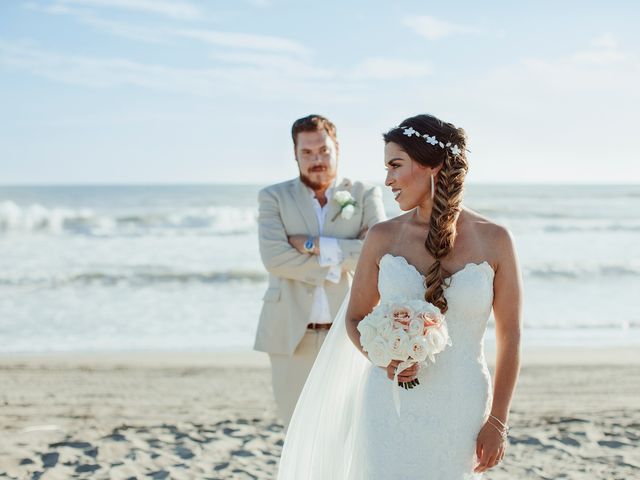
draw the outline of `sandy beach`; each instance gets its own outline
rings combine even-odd
[[[274,479],[283,438],[282,428],[275,416],[266,355],[247,353],[68,354],[0,357],[0,478],[15,479],[262,479]],[[525,350],[521,378],[512,410],[510,448],[503,464],[484,476],[488,479],[625,479],[640,478],[640,351],[629,349],[547,348]]]

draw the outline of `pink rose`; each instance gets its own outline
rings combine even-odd
[[[400,306],[398,307],[394,307],[391,312],[391,315],[393,319],[394,328],[400,328],[405,331],[409,331],[409,326],[413,316],[413,313],[408,307]]]
[[[425,335],[427,334],[429,329],[432,327],[440,325],[441,321],[441,315],[434,312],[423,312],[418,313],[418,317],[423,323],[424,328],[423,333]]]

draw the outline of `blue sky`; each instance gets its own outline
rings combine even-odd
[[[309,113],[323,113],[336,123],[341,144],[340,171],[351,178],[380,182],[384,179],[381,133],[406,117],[427,111],[466,129],[469,137],[470,181],[478,183],[518,182],[559,183],[640,182],[640,155],[636,144],[640,104],[640,36],[637,25],[640,9],[637,2],[459,2],[389,1],[315,2],[267,0],[204,1],[172,0],[28,0],[0,2],[0,183],[269,183],[296,176],[289,131],[292,121]]]

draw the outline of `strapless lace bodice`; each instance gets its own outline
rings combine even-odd
[[[475,441],[489,411],[491,402],[491,380],[484,356],[483,345],[484,335],[493,300],[493,270],[487,262],[478,264],[470,263],[451,277],[444,294],[448,302],[448,310],[445,315],[452,344],[436,357],[436,362],[420,370],[419,377],[421,384],[412,390],[400,390],[401,404],[401,417],[397,417],[393,406],[390,381],[383,369],[371,367],[365,386],[365,409],[369,443],[366,449],[369,455],[369,479],[410,479],[459,480],[481,478],[473,473],[475,462]],[[380,260],[378,284],[381,300],[423,299],[425,294],[424,276],[403,257],[386,254]],[[407,458],[407,448],[420,453],[409,456],[414,460],[398,462],[397,458]]]

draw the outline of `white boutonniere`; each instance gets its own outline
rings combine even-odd
[[[351,219],[354,213],[357,203],[351,193],[347,191],[337,191],[334,195],[333,200],[337,202],[340,206],[340,209],[332,219],[334,222],[337,218],[339,214],[341,218],[346,220]]]

